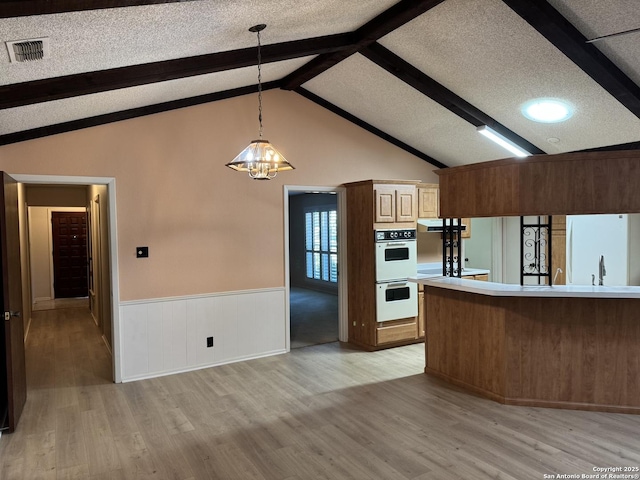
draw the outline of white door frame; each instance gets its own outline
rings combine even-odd
[[[121,335],[119,311],[119,281],[118,258],[116,202],[116,179],[111,177],[91,177],[44,175],[10,174],[17,182],[25,184],[74,185],[106,185],[109,203],[108,208],[109,215],[108,220],[111,279],[111,289],[113,350],[113,378],[115,383],[122,383],[121,360]]]
[[[338,304],[339,330],[339,341],[348,342],[348,314],[347,291],[347,268],[346,229],[347,225],[346,212],[346,187],[293,186],[284,185],[284,249],[285,267],[285,311],[286,323],[285,327],[286,351],[290,352],[290,284],[289,231],[289,196],[291,192],[314,193],[336,193],[337,197],[338,217]]]

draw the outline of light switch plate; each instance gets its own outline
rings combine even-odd
[[[149,248],[146,246],[142,247],[136,247],[136,257],[139,258],[147,258],[149,255]]]

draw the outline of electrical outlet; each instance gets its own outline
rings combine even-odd
[[[207,337],[207,348],[212,347],[214,346],[214,342],[213,337]]]

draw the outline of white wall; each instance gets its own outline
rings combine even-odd
[[[472,268],[487,269],[493,271],[492,259],[493,230],[494,218],[473,218],[471,221],[471,238],[463,240],[464,246],[464,257],[469,259],[465,263],[465,267]]]

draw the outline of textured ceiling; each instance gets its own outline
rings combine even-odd
[[[267,23],[267,28],[261,35],[262,44],[267,44],[353,31],[361,25],[394,4],[396,0],[359,0],[355,2],[345,2],[338,0],[309,1],[283,0],[237,1],[206,0],[87,11],[48,15],[0,19],[1,42],[31,38],[50,37],[51,57],[48,61],[25,64],[10,64],[7,52],[0,56],[0,84],[10,84],[45,78],[199,55],[256,46],[256,36],[247,29],[258,23]]]
[[[636,0],[614,0],[610,1],[594,0],[548,0],[554,7],[589,39],[633,29],[640,28],[640,3]],[[640,84],[640,31],[632,34],[601,40],[594,44],[633,80],[636,84]]]
[[[39,37],[50,37],[51,59],[11,65],[6,50],[0,53],[0,88],[29,86],[31,82],[124,67],[255,47],[257,38],[246,30],[257,22],[269,24],[262,36],[263,46],[356,31],[375,18],[388,20],[390,8],[423,4],[431,8],[376,41],[426,79],[440,84],[435,90],[451,92],[443,97],[433,96],[433,86],[414,87],[400,80],[403,67],[381,68],[361,49],[374,39],[366,38],[352,50],[364,52],[326,63],[327,69],[301,86],[341,110],[343,114],[369,124],[420,156],[452,166],[507,157],[508,153],[477,134],[475,125],[493,122],[548,154],[640,142],[640,114],[625,102],[630,92],[640,98],[640,32],[593,44],[629,78],[627,93],[605,89],[507,4],[548,6],[544,0],[445,0],[361,0],[353,3],[336,0],[203,0],[0,19],[1,42]],[[39,98],[32,103],[18,99],[18,105],[0,109],[0,144],[10,142],[17,136],[41,129],[70,122],[255,85],[256,67],[246,67],[166,81],[166,77],[81,95],[55,100]],[[556,10],[587,39],[640,26],[639,0],[547,0]],[[538,124],[527,119],[519,112],[523,103],[535,97],[562,97],[577,108],[571,120],[560,124]],[[306,52],[287,60],[264,64],[264,82],[279,81],[315,58]]]
[[[640,120],[622,106],[601,87],[500,0],[449,0],[435,9],[386,36],[380,43],[463,98],[468,99],[477,107],[548,153],[557,153],[639,140]],[[538,97],[559,97],[575,105],[576,113],[567,122],[555,124],[540,124],[527,119],[519,112],[523,103]],[[548,143],[547,138],[558,138],[560,142]]]

